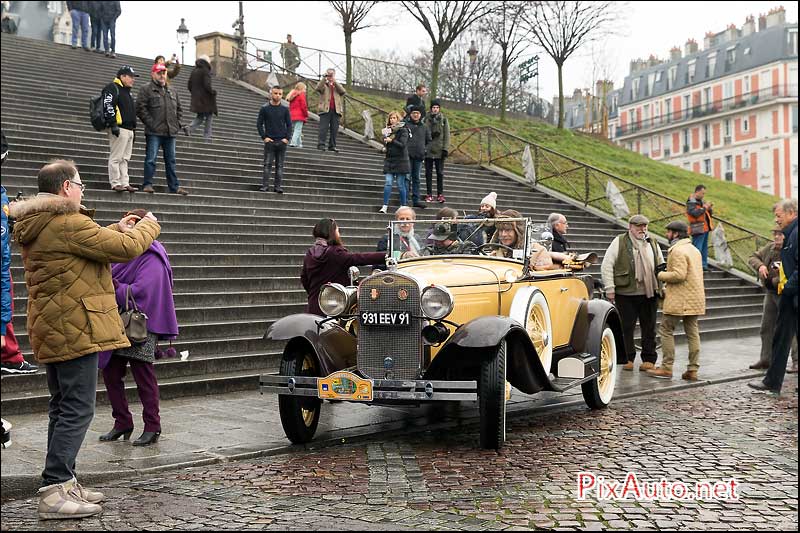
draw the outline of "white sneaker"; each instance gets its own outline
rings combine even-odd
[[[383,205],[379,211],[381,213],[386,214],[388,210],[388,206],[387,205]]]
[[[83,518],[91,516],[102,512],[102,506],[85,501],[75,488],[75,478],[64,483],[51,485],[41,488],[38,492],[39,498],[38,515],[41,520],[54,519]]]

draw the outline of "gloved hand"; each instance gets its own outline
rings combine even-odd
[[[449,153],[448,150],[442,150],[442,159],[443,159],[447,158]]]
[[[116,124],[111,127],[111,132],[115,137],[119,137],[120,133],[120,129],[118,125],[117,126]]]
[[[190,135],[189,131],[189,127],[187,126],[183,126],[182,129],[185,135],[188,136]]]
[[[665,263],[663,263],[656,266],[656,273],[665,272],[667,269],[667,264]]]

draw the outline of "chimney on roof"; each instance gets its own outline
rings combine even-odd
[[[676,46],[675,46],[670,49],[670,61],[676,61],[681,59],[682,55],[680,47]]]
[[[613,91],[614,82],[610,80],[596,80],[595,96],[602,96],[606,95],[612,91]]]
[[[630,64],[630,74],[632,75],[637,72],[641,70],[645,67],[646,63],[646,61],[642,59],[636,59],[631,61]]]
[[[767,26],[767,19],[766,15],[762,14],[760,14],[758,20],[758,31],[763,31]]]
[[[751,15],[747,17],[745,22],[742,27],[742,36],[747,36],[752,34],[756,32],[755,21],[754,17]]]
[[[685,48],[685,56],[689,56],[698,52],[698,47],[697,43],[694,39],[690,39],[686,41]]]
[[[785,24],[786,20],[786,15],[785,10],[783,6],[778,7],[770,10],[766,18],[766,27],[768,28],[776,26]]]
[[[739,38],[741,32],[737,28],[735,24],[729,24],[725,32],[725,42],[732,42]]]
[[[704,40],[704,50],[708,50],[716,44],[715,33],[711,31],[707,31],[705,35]]]
[[[655,55],[651,54],[648,59],[647,64],[648,67],[652,67],[657,65],[661,63],[661,60],[656,57]]]

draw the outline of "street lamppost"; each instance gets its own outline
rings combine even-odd
[[[470,79],[472,87],[471,93],[471,103],[474,103],[476,98],[476,90],[477,80],[472,78],[475,78],[475,72],[477,57],[479,52],[477,48],[474,40],[472,40],[470,47],[467,52],[469,58],[470,66]]]
[[[189,30],[185,24],[185,19],[181,18],[180,26],[176,29],[178,42],[181,46],[181,63],[184,64],[184,45],[188,42]]]

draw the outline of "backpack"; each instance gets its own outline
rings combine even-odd
[[[89,106],[90,122],[96,131],[101,131],[108,128],[103,111],[103,95],[101,91],[100,95],[90,98]],[[118,97],[119,91],[114,83],[117,98]]]

